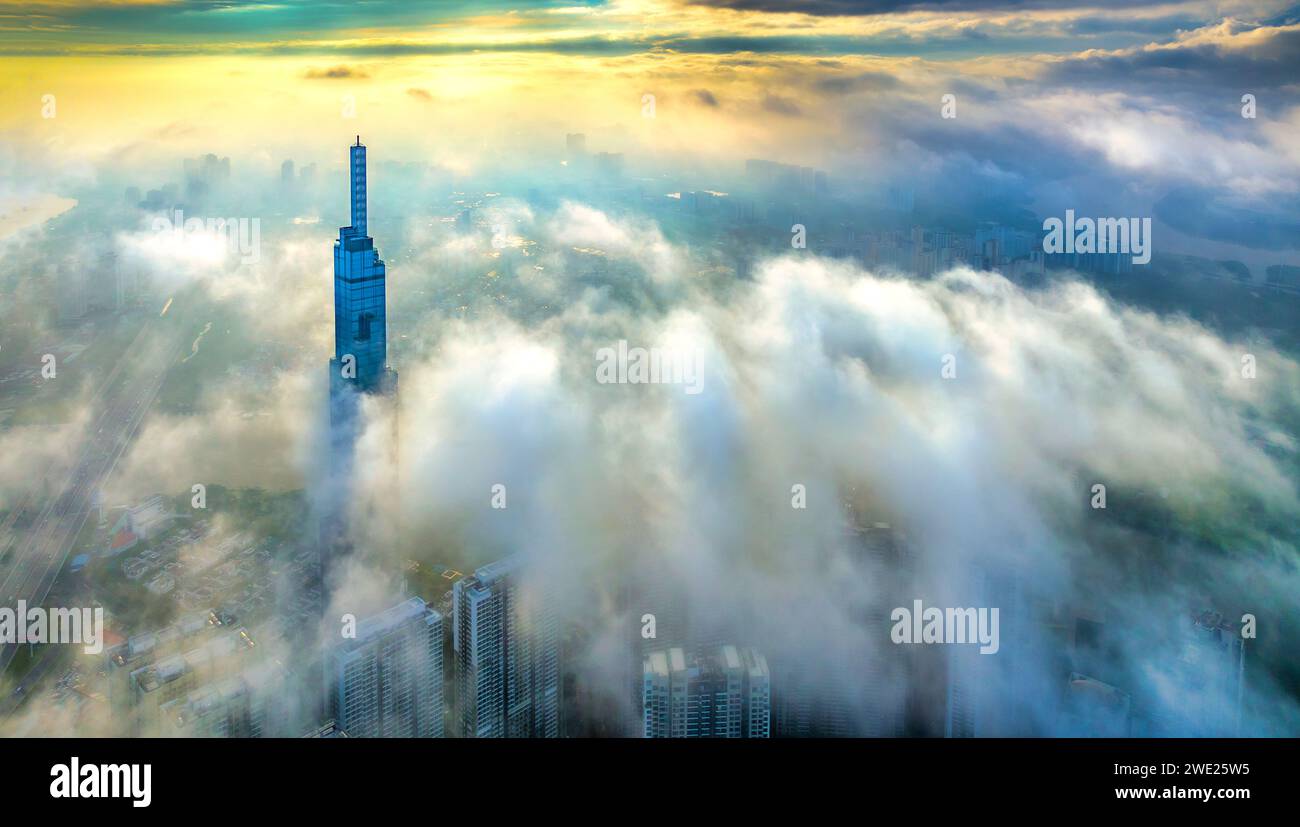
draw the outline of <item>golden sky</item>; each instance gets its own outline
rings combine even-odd
[[[810,0],[610,0],[606,2],[350,2],[346,0],[43,2],[0,1],[0,48],[7,69],[0,80],[0,127],[12,140],[15,168],[37,160],[65,166],[200,152],[308,160],[335,158],[334,148],[361,132],[397,151],[463,169],[562,141],[566,131],[586,132],[593,151],[690,152],[708,160],[757,154],[810,164],[872,151],[875,122],[932,121],[943,93],[963,91],[964,118],[1050,117],[1042,90],[1024,91],[1064,62],[1078,62],[1086,79],[1095,65],[1133,63],[1158,50],[1184,50],[1218,59],[1246,43],[1259,52],[1283,48],[1296,26],[1280,16],[1287,4],[1265,0],[1137,4],[1097,0]],[[1106,66],[1097,86],[1129,81],[1126,69]],[[1152,66],[1151,77],[1178,78],[1168,67]],[[645,95],[654,95],[654,117],[647,117]]]

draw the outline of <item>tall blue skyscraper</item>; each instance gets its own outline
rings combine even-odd
[[[386,268],[368,233],[366,149],[358,137],[356,144],[350,147],[350,226],[341,227],[334,245],[334,271],[335,349],[329,365],[330,421],[329,477],[326,488],[321,533],[321,575],[327,587],[332,581],[332,561],[348,552],[347,512],[351,499],[354,455],[359,432],[360,397],[365,394],[395,395],[398,374],[387,365]]]
[[[361,392],[390,391],[395,387],[396,375],[387,365],[386,292],[386,267],[368,234],[367,204],[366,147],[358,141],[350,149],[350,179],[351,225],[340,228],[334,248],[335,351],[331,363],[332,389],[348,389]]]

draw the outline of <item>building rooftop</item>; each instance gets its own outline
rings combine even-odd
[[[683,647],[673,647],[666,650],[659,650],[648,653],[643,660],[643,673],[660,675],[681,673],[690,670],[691,675],[700,676],[710,675],[715,676],[742,670],[751,678],[770,678],[766,657],[752,648],[741,648],[727,643],[717,648],[695,654],[688,658]]]
[[[253,648],[256,644],[252,637],[244,627],[227,634],[209,639],[197,647],[183,653],[174,654],[133,670],[130,674],[142,692],[151,692],[195,669],[213,664],[240,650]]]
[[[441,620],[441,614],[431,607],[423,600],[417,597],[413,597],[375,615],[363,619],[358,623],[356,638],[344,641],[341,645],[345,648],[361,645],[374,638],[385,634],[413,619],[431,614]]]
[[[650,653],[644,661],[643,671],[656,675],[665,677],[669,674],[668,659],[666,652],[659,651]]]
[[[477,568],[473,576],[484,586],[490,586],[495,580],[512,572],[517,569],[520,563],[520,556],[516,554]]]
[[[740,655],[735,646],[727,644],[721,647],[720,652],[720,658],[723,665],[729,669],[739,669],[741,666],[741,660]]]
[[[345,738],[349,737],[346,731],[342,728],[337,726],[336,722],[332,720],[303,736],[305,738]]]
[[[679,647],[674,647],[668,651],[667,656],[671,666],[673,672],[683,671],[686,667],[686,661],[683,649]]]

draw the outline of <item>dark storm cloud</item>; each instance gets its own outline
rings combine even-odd
[[[577,54],[613,56],[634,54],[662,47],[666,41],[647,38],[626,39],[600,36],[517,43],[486,42],[454,43],[427,42],[419,43],[386,41],[338,44],[326,44],[291,42],[257,43],[230,43],[224,42],[148,45],[126,44],[122,45],[102,44],[78,47],[76,53],[81,56],[140,56],[165,57],[204,54],[251,56],[333,55],[359,58],[372,57],[438,56],[485,52]],[[0,36],[0,55],[40,55],[65,54],[68,50],[61,44],[32,42],[28,39],[18,43],[8,42]]]
[[[748,11],[757,11],[775,13],[798,13],[821,16],[864,16],[923,10],[954,11],[1009,10],[1013,9],[1036,10],[1132,6],[1127,0],[688,0],[689,4]]]
[[[165,36],[179,39],[209,37],[215,35],[292,35],[383,26],[428,25],[467,15],[575,5],[579,2],[544,0],[497,2],[493,0],[370,0],[361,4],[352,0],[280,0],[272,4],[258,0],[189,0],[183,3],[157,4],[150,3],[91,6],[31,3],[24,12],[57,22],[60,28],[101,37],[133,41],[136,35]]]
[[[1268,89],[1294,85],[1300,77],[1300,28],[1278,28],[1261,34],[1248,48],[1228,48],[1221,42],[1178,44],[1160,48],[1126,51],[1114,54],[1088,54],[1053,64],[1045,81],[1051,83],[1086,84],[1130,89],[1134,84],[1148,84],[1153,86],[1194,88],[1202,92],[1209,88]]]
[[[1083,17],[1063,23],[1067,32],[1082,36],[1119,33],[1138,33],[1150,35],[1165,35],[1179,30],[1196,28],[1204,21],[1188,15],[1173,15],[1169,16],[1147,18]]]
[[[369,0],[280,0],[271,4],[260,0],[188,0],[182,3],[153,3],[94,5],[38,2],[22,6],[15,26],[0,26],[0,54],[22,54],[130,54],[169,55],[215,52],[224,54],[254,52],[277,44],[344,37],[355,31],[392,30],[404,35],[415,30],[482,15],[536,13],[550,8],[586,5],[586,0]],[[565,25],[564,15],[538,15],[531,24],[540,30]],[[337,50],[318,46],[317,53]],[[210,46],[224,41],[224,45],[214,50]]]

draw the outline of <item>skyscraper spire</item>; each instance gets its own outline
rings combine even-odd
[[[357,142],[351,149],[350,169],[351,191],[351,226],[354,234],[364,237],[368,235],[367,224],[366,160],[366,149],[357,136]]]

